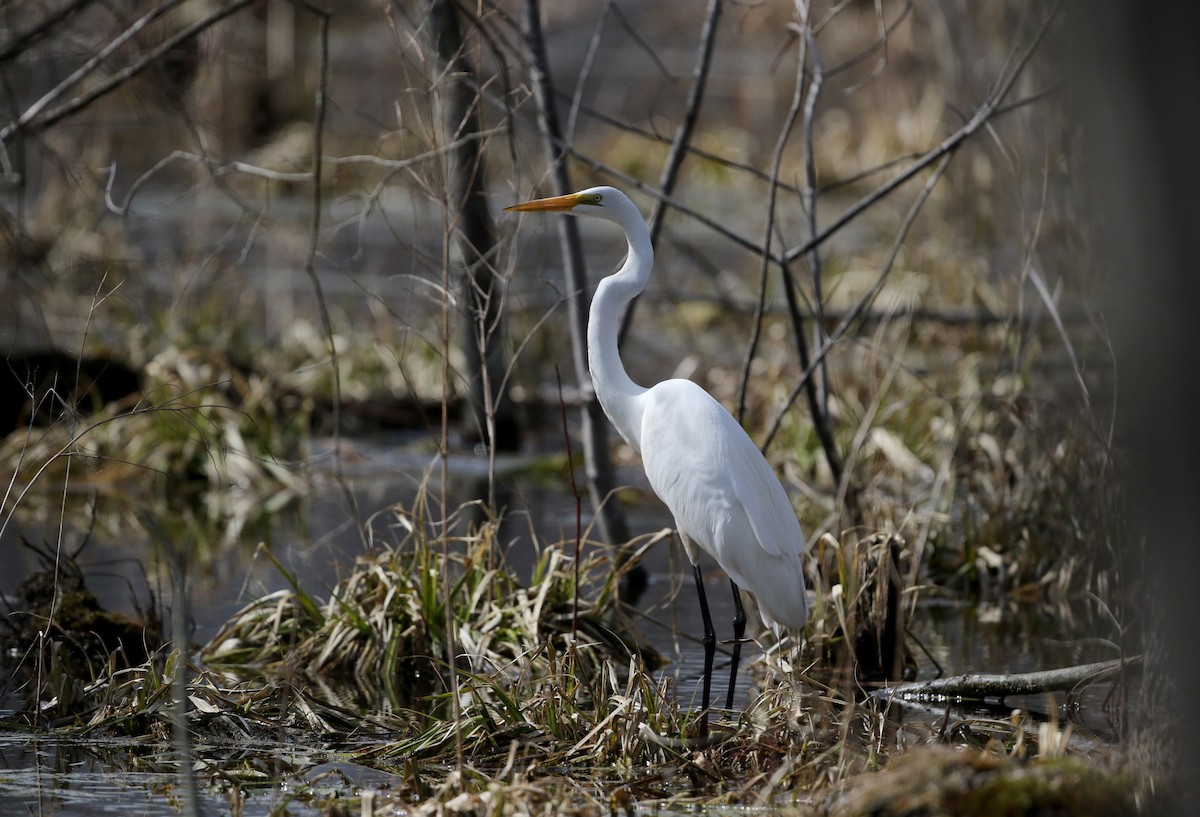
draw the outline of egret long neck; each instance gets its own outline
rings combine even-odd
[[[653,263],[653,251],[647,230],[639,218],[637,224],[625,225],[629,247],[626,261],[617,272],[603,279],[597,288],[590,307],[587,337],[589,368],[599,401],[605,412],[625,440],[636,450],[641,451],[640,438],[644,396],[648,390],[633,382],[626,372],[619,355],[618,343],[619,327],[624,308],[645,288]]]

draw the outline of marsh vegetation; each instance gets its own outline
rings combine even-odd
[[[91,760],[113,779],[138,769],[183,812],[374,814],[626,813],[747,805],[800,814],[1123,814],[1152,809],[1164,787],[1129,749],[1136,719],[1140,540],[1127,524],[1113,419],[1114,366],[1095,284],[1067,102],[1066,16],[1053,2],[738,3],[502,2],[341,3],[147,0],[131,6],[37,0],[4,29],[0,249],[5,267],[2,548],[7,574],[2,751],[26,788],[28,771]],[[622,353],[635,381],[691,377],[734,411],[780,475],[808,537],[809,625],[780,642],[761,632],[746,648],[752,679],[700,740],[688,663],[698,649],[677,579],[684,561],[631,451],[606,427],[583,367],[581,323],[591,285],[620,261],[612,235],[498,217],[505,204],[603,183],[623,188],[646,212],[656,244],[657,271],[629,318]],[[934,673],[1052,670],[993,652],[982,666],[962,659],[967,618],[1031,641],[1059,641],[1071,663],[1118,660],[1118,671],[1063,691],[976,706],[949,699],[905,704],[877,692]],[[39,781],[39,799],[11,799],[32,813],[91,813],[121,800],[70,801]],[[1021,629],[1031,610],[1048,629]]]

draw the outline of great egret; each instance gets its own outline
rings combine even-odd
[[[618,328],[624,308],[645,288],[653,265],[653,251],[647,227],[638,209],[622,192],[603,185],[569,195],[534,200],[504,208],[509,211],[559,212],[608,220],[624,229],[629,250],[622,267],[599,282],[591,304],[587,332],[588,358],[594,386],[603,409],[625,441],[641,455],[648,482],[673,515],[680,538],[692,565],[703,617],[705,660],[700,731],[706,731],[716,641],[698,561],[698,547],[709,553],[732,580],[735,603],[735,646],[726,705],[731,708],[745,620],[739,587],[752,594],[763,622],[777,632],[782,628],[802,629],[808,616],[802,562],[804,539],[798,520],[780,482],[758,448],[733,416],[700,386],[686,379],[670,379],[647,389],[634,383],[623,368],[618,349]]]

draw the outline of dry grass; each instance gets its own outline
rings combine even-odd
[[[45,675],[28,704],[65,729],[166,739],[173,678],[186,677],[194,731],[220,746],[268,739],[358,741],[354,760],[396,772],[397,791],[376,795],[376,813],[532,814],[734,802],[782,807],[800,814],[879,810],[886,797],[847,781],[925,743],[988,754],[932,752],[930,766],[969,790],[980,775],[1025,775],[1024,754],[1058,755],[1061,731],[1029,742],[1030,725],[1017,719],[946,732],[902,725],[852,689],[856,669],[883,652],[884,630],[903,642],[904,616],[923,586],[1060,601],[1094,592],[1117,611],[1123,588],[1119,483],[1101,409],[1107,369],[1103,331],[1081,319],[1086,268],[1067,172],[1071,135],[1052,106],[1037,104],[999,118],[961,148],[893,260],[890,251],[914,191],[910,184],[821,246],[827,331],[886,274],[870,319],[852,325],[829,352],[830,418],[848,478],[835,485],[806,408],[788,411],[768,453],[789,487],[812,543],[808,566],[817,602],[802,653],[774,652],[758,665],[759,693],[710,746],[680,742],[693,717],[637,655],[614,598],[615,576],[603,558],[582,566],[583,586],[559,547],[543,547],[534,581],[521,584],[496,559],[496,519],[457,536],[440,535],[421,499],[386,520],[405,535],[365,557],[323,598],[292,575],[289,589],[250,603],[189,664],[172,652],[135,667],[85,672],[49,645]],[[340,109],[324,136],[327,220],[310,236],[304,178],[268,178],[309,168],[312,124],[297,114],[255,145],[248,130],[218,130],[213,99],[245,126],[256,89],[222,85],[217,64],[205,64],[192,94],[161,108],[127,96],[47,134],[31,224],[6,231],[3,251],[39,289],[28,305],[69,349],[87,349],[93,318],[148,377],[142,403],[8,437],[0,457],[13,471],[3,512],[57,517],[64,488],[93,488],[110,510],[96,514],[98,530],[129,538],[129,505],[109,501],[154,472],[168,488],[194,483],[203,510],[171,535],[218,528],[226,542],[244,538],[248,518],[277,508],[299,489],[311,407],[334,394],[330,349],[337,350],[342,399],[455,394],[462,387],[461,356],[441,334],[443,247],[457,210],[447,205],[432,61],[403,40],[336,55],[326,96]],[[813,144],[820,225],[960,126],[1038,24],[1039,4],[1005,3],[970,12],[916,3],[879,52],[828,82],[815,113]],[[758,279],[758,257],[726,242],[765,234],[766,184],[745,166],[692,157],[672,198],[698,211],[670,210],[629,358],[640,382],[684,373],[735,407]],[[771,3],[742,8],[735,32],[748,68],[712,97],[694,142],[761,173],[788,99],[794,3]],[[515,391],[538,418],[548,371],[568,360],[557,262],[502,250],[495,263],[505,283]],[[654,186],[670,129],[661,115],[621,109],[618,129],[601,93],[574,141],[589,184],[608,166]],[[544,181],[526,124],[525,76],[489,74],[491,56],[482,59],[492,187],[502,202]],[[745,425],[761,438],[800,374],[774,267],[764,337],[752,366]],[[838,10],[818,39],[828,67],[864,51],[879,35],[874,4],[814,3],[817,18]],[[326,295],[335,330],[326,338],[292,281],[310,237],[349,294]],[[782,160],[783,196],[774,248],[806,239],[804,142],[797,133]],[[649,67],[634,102],[674,115],[682,84]],[[648,54],[611,25],[604,35],[614,75]],[[693,47],[668,11],[645,18],[679,54]],[[167,279],[175,289],[149,331],[140,299]],[[90,277],[99,270],[123,278],[98,307]],[[395,94],[366,99],[362,75],[392,77]],[[799,258],[794,269],[805,316],[813,315],[815,295]],[[345,37],[398,30],[362,16]],[[269,267],[277,282],[248,293],[247,279]],[[513,32],[487,17],[500,33],[478,49],[503,48]],[[950,800],[913,800],[913,813],[935,813]],[[235,20],[213,40],[238,52]],[[127,210],[119,220],[105,203],[106,183]],[[315,91],[297,70],[292,104]],[[88,529],[90,507],[58,519]],[[460,741],[470,766],[447,773]],[[184,147],[189,156],[154,171],[161,157]],[[584,602],[575,634],[570,619],[577,591]],[[1020,95],[1046,87],[1026,77]]]
[[[495,519],[444,540],[419,502],[411,509],[392,508],[385,527],[404,535],[358,562],[324,600],[311,595],[298,577],[284,573],[292,588],[257,600],[232,617],[191,663],[171,649],[132,669],[110,665],[94,679],[79,677],[62,650],[50,649],[40,693],[31,697],[42,723],[68,733],[169,743],[177,682],[186,689],[188,727],[207,768],[240,791],[266,783],[241,749],[237,759],[221,759],[220,747],[258,745],[267,753],[281,741],[316,753],[334,746],[358,763],[392,773],[392,789],[358,794],[377,813],[476,813],[524,815],[551,809],[588,813],[737,804],[768,806],[803,814],[867,813],[891,791],[922,805],[911,814],[932,814],[981,787],[1061,804],[1074,785],[1098,774],[1054,721],[1039,724],[1016,712],[1010,720],[956,719],[953,727],[900,722],[881,699],[863,697],[844,671],[857,646],[847,633],[873,633],[881,574],[905,546],[887,537],[823,542],[815,549],[837,591],[821,585],[808,639],[774,647],[752,665],[757,687],[745,709],[716,718],[710,739],[688,738],[695,717],[655,673],[653,652],[636,653],[636,634],[621,628],[611,561],[595,556],[582,566],[578,631],[571,633],[576,573],[559,545],[544,548],[532,580],[525,586],[495,562]],[[297,795],[315,804],[326,789],[293,770]],[[1105,799],[1127,804],[1133,783],[1113,776]],[[903,771],[906,763],[947,772],[917,779]],[[878,778],[868,773],[899,762],[896,774]],[[465,766],[455,764],[459,744]]]

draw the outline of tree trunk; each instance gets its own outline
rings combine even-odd
[[[431,0],[428,29],[441,65],[442,103],[447,141],[462,140],[450,156],[450,173],[446,186],[452,228],[462,263],[460,294],[462,325],[459,342],[466,361],[466,373],[469,379],[469,435],[501,451],[516,450],[520,444],[520,431],[510,401],[503,400],[500,388],[507,368],[503,310],[503,282],[494,264],[496,242],[494,226],[485,195],[486,179],[482,140],[462,138],[479,132],[477,82],[469,62],[464,57],[464,42],[453,0]]]
[[[1073,7],[1072,46],[1079,46],[1077,101],[1086,128],[1087,198],[1110,302],[1119,394],[1120,447],[1131,455],[1133,483],[1129,507],[1136,512],[1135,528],[1123,536],[1129,570],[1124,583],[1138,590],[1127,609],[1140,615],[1139,628],[1146,646],[1143,685],[1132,748],[1156,783],[1156,799],[1144,813],[1200,814],[1200,784],[1193,770],[1200,747],[1200,711],[1194,694],[1200,653],[1194,646],[1199,597],[1196,591],[1196,465],[1200,457],[1200,402],[1194,380],[1200,361],[1195,315],[1200,292],[1195,260],[1200,257],[1200,167],[1196,160],[1195,134],[1200,130],[1200,56],[1193,39],[1200,14],[1191,4],[1145,4],[1110,1]]]

